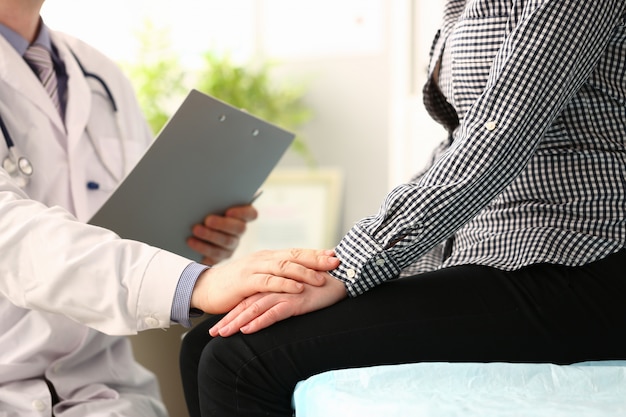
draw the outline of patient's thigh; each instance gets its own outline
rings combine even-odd
[[[476,265],[454,267],[386,283],[358,297],[345,300],[326,309],[285,320],[255,334],[212,339],[204,349],[199,372],[200,391],[208,406],[213,399],[244,407],[273,410],[279,415],[287,412],[295,383],[312,375],[333,369],[428,361],[459,362],[489,362],[494,361],[571,363],[585,360],[626,358],[626,303],[622,303],[626,288],[621,277],[625,251],[599,262],[578,268],[549,265],[536,265],[512,272]]]

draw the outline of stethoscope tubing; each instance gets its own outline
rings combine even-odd
[[[0,129],[5,140],[8,149],[9,148],[10,149],[14,147],[14,144],[2,117],[0,116]]]
[[[20,178],[18,182],[22,187],[28,184],[30,178],[34,170],[32,164],[29,159],[24,156],[17,156],[14,151],[15,144],[1,115],[0,116],[0,130],[5,140],[8,151],[8,156],[2,161],[2,166],[10,175],[16,179]],[[119,134],[122,135],[122,127],[119,120],[118,107],[113,95],[105,80],[100,76],[92,72],[87,71],[74,52],[70,50],[71,53],[78,65],[85,78],[93,78],[102,86],[112,106]],[[103,158],[100,150],[87,126],[87,133],[96,151],[97,156],[109,175],[116,180],[120,180],[119,175],[116,175]],[[94,190],[99,188],[98,184],[94,181],[90,181],[87,186],[90,189]],[[122,156],[125,162],[125,155]]]
[[[98,75],[92,72],[87,71],[78,58],[74,52],[70,50],[71,53],[78,65],[85,78],[89,78],[90,77],[98,81],[105,91],[106,94],[112,105],[113,110],[117,115],[118,109],[116,102],[112,93],[104,79]]]

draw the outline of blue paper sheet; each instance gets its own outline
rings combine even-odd
[[[547,364],[477,363],[424,363],[351,369],[326,372],[312,377],[297,384],[293,399],[297,417],[392,417],[396,416],[459,417],[605,417],[626,416],[626,361],[605,361],[601,362],[587,362],[564,366]]]

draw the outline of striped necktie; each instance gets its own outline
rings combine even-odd
[[[43,47],[39,45],[31,45],[24,54],[24,58],[38,76],[42,83],[44,88],[52,100],[55,107],[59,113],[61,113],[60,102],[58,92],[58,83],[52,60],[49,52]]]

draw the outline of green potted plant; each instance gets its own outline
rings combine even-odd
[[[203,56],[203,67],[194,74],[190,74],[182,68],[179,57],[171,50],[168,31],[156,28],[150,21],[146,21],[143,27],[138,33],[139,49],[136,62],[122,64],[135,87],[140,104],[153,131],[157,133],[169,118],[174,110],[172,103],[178,103],[189,88],[189,80],[194,79],[193,87],[238,108],[243,109],[254,115],[277,125],[296,134],[291,150],[302,157],[309,167],[315,166],[315,161],[299,130],[312,116],[312,112],[304,100],[306,85],[279,85],[271,76],[272,67],[269,63],[253,64],[237,64],[227,55],[221,56],[207,51]]]

